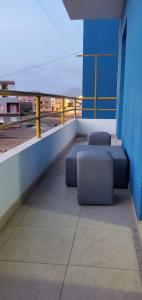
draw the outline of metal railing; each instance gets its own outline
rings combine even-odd
[[[95,103],[94,108],[87,108],[77,107],[77,101],[80,100],[78,101],[94,100],[95,102],[99,100],[117,100],[117,97],[71,97],[63,95],[49,94],[45,93],[33,92],[18,91],[8,90],[0,90],[0,96],[30,96],[35,97],[36,101],[36,116],[32,117],[28,117],[24,118],[21,120],[0,125],[0,130],[3,129],[7,129],[12,127],[16,125],[25,123],[28,121],[36,121],[36,136],[37,138],[41,138],[41,119],[46,117],[55,116],[60,116],[61,118],[61,122],[64,126],[65,120],[65,114],[69,112],[74,112],[74,118],[77,118],[77,111],[94,111],[95,114],[97,110],[98,111],[116,111],[116,108],[97,108]],[[60,111],[54,112],[42,113],[41,115],[40,106],[40,98],[42,97],[53,98],[62,100],[62,108]],[[73,100],[74,102],[74,107],[70,109],[66,109],[65,104],[65,99]]]

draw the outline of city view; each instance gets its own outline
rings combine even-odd
[[[9,129],[4,129],[0,133],[0,153],[3,153],[25,141],[35,136],[35,120],[27,121],[31,117],[35,117],[36,111],[36,97],[32,96],[17,96],[13,97],[5,96],[0,96],[0,125],[9,124]],[[61,124],[61,115],[63,103],[62,102],[62,98],[48,97],[40,97],[40,111],[41,115],[45,114],[45,118],[42,118],[41,123],[41,127],[42,133]],[[0,81],[0,90],[15,90],[16,85],[14,81]],[[74,109],[74,104],[75,106],[74,100],[69,98],[65,98],[65,103],[64,105],[66,110]],[[78,117],[81,117],[82,101],[78,99],[76,105],[78,111],[77,113]],[[71,119],[73,115],[72,111],[66,112],[65,119],[67,120]],[[12,126],[10,125],[14,122],[22,121],[22,119],[26,121],[22,124],[16,124]],[[50,113],[57,113],[58,113],[51,116],[50,117]]]

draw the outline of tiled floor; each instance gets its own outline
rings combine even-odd
[[[77,203],[77,190],[74,188],[68,188],[65,184],[65,154],[48,173],[30,196],[0,233],[0,300],[92,300],[135,300],[142,299],[142,250],[129,197],[128,190],[115,190],[115,205],[111,207],[79,207]]]

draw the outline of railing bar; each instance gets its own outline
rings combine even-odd
[[[93,108],[77,108],[77,111],[94,111],[95,109]],[[98,110],[102,111],[100,110],[108,111],[106,110],[111,111],[115,111],[118,109],[114,109],[108,108],[110,109],[104,109],[106,108],[102,109],[96,108],[97,109],[96,110],[100,111]]]
[[[34,121],[40,119],[37,117],[33,117],[31,118],[27,118],[14,122],[9,123],[2,125],[0,125],[0,129],[4,129],[4,127],[8,128],[19,124],[25,123],[29,121]],[[44,118],[49,116],[50,118],[50,116],[59,115],[63,112],[61,111],[58,112],[48,113],[40,116],[40,118]],[[67,112],[74,111],[74,109],[69,109],[71,110],[67,110],[63,111],[66,113]]]
[[[113,108],[115,109],[111,109],[107,108],[109,109],[105,108],[107,109],[103,108],[105,109],[101,108],[103,109],[99,108],[96,110],[101,111],[117,111],[117,109]]]
[[[0,129],[9,128],[16,125],[28,122],[29,121],[34,121],[40,119],[37,117],[31,117],[33,118],[28,118],[14,122],[9,123],[2,125],[0,125]],[[39,117],[42,118],[55,115],[59,114],[60,116],[61,112],[57,112],[55,113],[48,114],[42,115]]]
[[[0,94],[2,97],[2,95],[6,96],[4,95],[11,96],[9,95],[14,96],[12,95],[17,96],[23,95],[28,96],[44,96],[52,98],[53,97],[58,98],[58,99],[62,97],[63,96],[50,94],[39,93],[37,94],[38,93],[28,92],[23,92],[13,91],[15,92],[8,90],[10,91],[0,90]],[[90,100],[88,99],[95,100],[118,100],[118,98],[116,97],[80,97],[82,98],[78,97],[70,97],[64,96],[64,98],[67,98],[73,100],[71,99],[75,100],[75,98],[78,100]]]
[[[81,101],[90,100],[98,101],[99,100],[118,100],[118,98],[116,97],[74,97],[64,96],[60,95],[43,93],[35,92],[15,91],[11,90],[0,90],[0,95],[3,96],[33,96],[37,98],[39,98],[43,96],[46,97],[51,98],[53,97],[57,99],[68,99],[73,100],[76,102],[77,100]],[[19,124],[23,124],[27,122],[34,121],[38,121],[43,118],[48,117],[56,116],[60,115],[64,115],[66,113],[70,112],[74,112],[74,116],[76,117],[76,111],[115,111],[118,109],[102,108],[77,108],[75,104],[75,108],[66,110],[67,109],[64,109],[64,106],[62,111],[46,113],[47,114],[36,115],[36,117],[32,117],[23,119],[18,121],[9,123],[2,125],[0,125],[0,129],[7,129],[14,126]],[[39,123],[37,122],[36,122],[37,124]]]
[[[80,99],[83,101],[88,100],[118,100],[118,98],[116,97],[84,97]]]
[[[118,98],[116,97],[98,97],[97,100],[118,100]]]
[[[32,117],[34,118],[28,118],[18,121],[9,123],[2,125],[0,125],[0,130],[7,129],[14,126],[19,124],[23,124],[29,121],[34,121],[38,119],[37,117]],[[61,111],[59,112],[51,113],[49,114],[41,115],[40,118],[44,118],[49,116],[50,118],[50,116],[59,115],[63,112]],[[87,108],[81,109],[83,108],[76,108],[76,111],[94,111],[94,108],[91,109]],[[117,109],[99,109],[97,108],[98,111],[117,111]],[[66,110],[65,113],[67,112],[74,111],[73,109],[71,110]]]
[[[8,90],[0,90],[0,96],[33,96],[37,97],[35,96],[43,97],[41,96],[45,97],[52,98],[62,99],[63,97],[71,100],[76,100],[74,99],[81,100],[86,100],[90,99],[99,100],[106,100],[104,99],[108,100],[112,99],[113,100],[118,100],[118,98],[116,97],[83,97],[79,98],[81,97],[75,97],[74,95],[74,97],[52,94],[43,93],[33,92],[18,91]]]
[[[68,112],[74,111],[74,109],[70,109],[68,110],[64,110],[65,113]]]
[[[90,56],[94,57],[98,57],[107,56],[107,57],[116,56],[116,54],[114,53],[106,53],[102,54],[100,53],[96,53],[92,54],[94,53],[88,54],[89,53],[85,54],[78,54],[77,57],[90,57]]]
[[[32,92],[19,91],[9,90],[2,90],[1,88],[0,93],[0,95],[3,96],[32,96],[36,97],[37,96],[42,97],[42,96],[44,97],[62,99],[63,97],[69,99],[73,99],[73,100],[77,97],[62,95],[50,94],[46,93]],[[78,98],[79,100],[79,97]]]

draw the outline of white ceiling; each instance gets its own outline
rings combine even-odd
[[[69,16],[72,20],[85,19],[106,19],[121,18],[123,13],[124,4],[125,0],[63,0],[63,2],[69,15]]]

